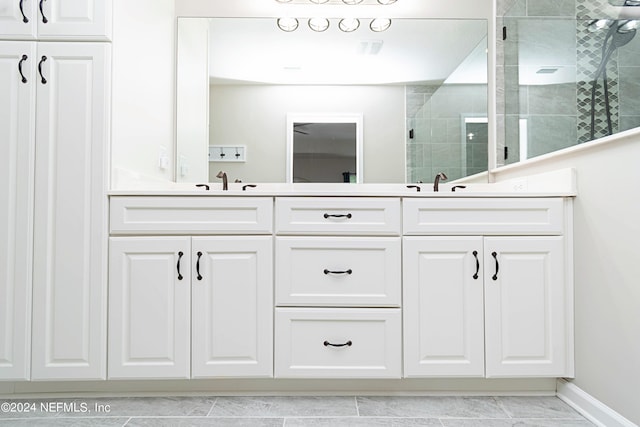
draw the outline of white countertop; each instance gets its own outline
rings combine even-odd
[[[406,184],[294,183],[228,183],[228,191],[223,191],[221,182],[207,183],[209,190],[203,187],[198,188],[195,183],[176,183],[164,181],[129,181],[126,186],[108,191],[109,196],[217,196],[254,197],[258,196],[277,197],[300,197],[304,196],[335,197],[412,197],[416,198],[439,197],[569,197],[577,195],[575,175],[573,169],[565,169],[560,171],[497,183],[454,183],[440,182],[439,192],[433,192],[433,183]],[[451,188],[462,185],[466,188],[459,188],[454,192]],[[407,186],[420,186],[420,191]],[[243,192],[243,186],[254,185],[256,187],[247,187]]]

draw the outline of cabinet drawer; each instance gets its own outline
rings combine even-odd
[[[117,196],[110,199],[110,234],[152,234],[156,235],[173,234],[272,234],[273,202],[271,198],[211,197],[139,197]]]
[[[401,241],[399,237],[277,237],[276,242],[276,304],[281,305],[344,306],[400,306],[401,298]]]
[[[340,378],[399,378],[401,374],[401,309],[394,309],[276,308],[276,344],[275,371],[276,377],[300,378],[305,377]]]
[[[409,235],[497,235],[511,234],[524,235],[559,235],[563,233],[564,225],[564,200],[560,198],[536,198],[522,199],[490,198],[463,198],[461,199],[405,199],[403,203],[403,222],[404,234]]]
[[[324,234],[343,235],[399,235],[401,230],[400,221],[400,200],[396,198],[294,198],[276,198],[276,233],[283,234],[313,234],[320,235]]]

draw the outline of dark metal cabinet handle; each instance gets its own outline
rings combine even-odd
[[[327,269],[325,269],[324,272],[325,275],[334,274],[334,275],[338,275],[345,274],[350,275],[353,273],[352,269],[349,269],[345,271],[331,271]]]
[[[26,84],[28,81],[26,77],[24,76],[22,68],[23,62],[25,62],[28,58],[29,57],[25,54],[23,54],[20,61],[19,62],[18,66],[20,77],[21,75],[21,82]]]
[[[491,254],[495,260],[495,273],[492,278],[494,281],[498,280],[499,264],[499,263],[496,252],[492,252],[492,254]]]
[[[181,250],[178,254],[177,269],[178,276],[178,280],[183,280],[183,276],[181,273],[180,268],[181,258],[182,258],[184,254]]]
[[[43,4],[45,0],[40,0],[39,5],[39,9],[42,16],[42,22],[46,24],[47,22],[48,24],[48,20],[44,13],[43,8]]]
[[[324,343],[323,343],[325,347],[331,346],[332,347],[343,347],[348,346],[349,348],[353,344],[351,340],[350,340],[345,343],[341,344],[335,344],[331,343],[328,341],[324,341]]]
[[[352,214],[351,213],[345,214],[329,214],[325,213],[324,216],[325,219],[332,218],[345,218],[350,219],[352,218]]]
[[[38,71],[40,75],[42,84],[47,84],[47,81],[43,75],[42,71],[42,67],[43,63],[47,61],[47,57],[46,56],[42,56],[40,61],[38,65]]]
[[[474,275],[473,274],[473,279],[476,280],[479,278],[479,273],[480,265],[477,251],[473,251],[473,256],[475,257],[476,267],[476,271]]]
[[[28,23],[29,21],[29,20],[26,16],[24,12],[23,5],[24,0],[20,0],[19,5],[20,11],[23,17],[23,23]]]
[[[197,276],[197,280],[199,280],[199,281],[203,279],[203,277],[200,273],[200,260],[203,254],[202,252],[198,252],[197,255],[196,270]]]

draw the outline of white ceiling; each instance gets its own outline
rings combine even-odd
[[[370,19],[362,19],[360,28],[352,33],[342,33],[337,27],[339,19],[330,19],[330,28],[322,33],[316,33],[309,29],[306,18],[302,18],[296,31],[287,33],[278,29],[275,18],[212,18],[210,28],[210,73],[212,81],[219,83],[254,82],[276,84],[389,84],[413,82],[443,82],[455,72],[455,83],[486,83],[486,39],[487,25],[485,20],[454,20],[394,19],[390,28],[382,33],[374,33],[368,28]],[[371,46],[382,44],[378,54],[369,53]]]

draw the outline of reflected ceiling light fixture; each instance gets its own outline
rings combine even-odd
[[[277,2],[282,3],[288,3],[292,1],[293,0],[276,0]]]
[[[343,2],[344,3],[348,5],[356,5],[362,3],[363,0],[342,0]]]
[[[394,3],[398,0],[377,0],[379,4],[384,5],[389,5]]]
[[[279,28],[283,31],[288,32],[292,32],[296,30],[298,28],[299,24],[298,20],[296,18],[292,18],[286,17],[288,18],[280,18],[277,20],[277,24]]]
[[[387,30],[391,25],[391,19],[385,18],[376,18],[371,21],[370,26],[371,31],[376,32],[382,32]]]
[[[339,25],[338,26],[341,31],[346,32],[352,32],[358,29],[360,25],[360,21],[356,18],[344,18],[339,21]]]
[[[324,4],[328,2],[330,0],[311,0],[309,1],[315,4]]]
[[[326,18],[320,18],[317,17],[309,19],[308,24],[311,30],[315,31],[316,32],[322,32],[326,31],[329,27],[330,24],[328,19]]]

